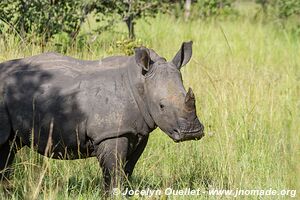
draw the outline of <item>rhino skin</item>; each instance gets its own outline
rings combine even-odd
[[[46,53],[31,57],[4,62],[0,64],[0,170],[1,180],[9,178],[9,168],[17,151],[24,146],[33,146],[36,151],[42,155],[57,159],[78,159],[96,156],[103,171],[105,189],[108,190],[116,186],[118,178],[122,176],[123,172],[129,177],[132,173],[135,165],[147,144],[149,135],[157,126],[176,142],[199,139],[204,135],[203,126],[198,119],[196,114],[195,97],[191,89],[186,92],[183,86],[180,68],[189,62],[192,54],[192,42],[184,42],[173,60],[168,62],[152,50],[144,47],[136,48],[134,56],[116,56],[94,61],[84,61],[54,53]]]

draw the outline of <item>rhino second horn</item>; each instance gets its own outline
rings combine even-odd
[[[195,97],[193,92],[191,88],[189,88],[185,98],[185,105],[188,107],[186,108],[193,109],[195,105]]]

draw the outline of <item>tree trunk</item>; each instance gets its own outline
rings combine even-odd
[[[190,14],[191,4],[191,0],[186,0],[185,3],[185,14],[184,15],[185,21],[188,21]]]
[[[25,38],[27,31],[28,33],[27,27],[25,27],[25,24],[24,17],[20,17],[20,23],[19,21],[20,25],[20,34],[22,38]],[[20,5],[21,7],[21,16],[26,16],[26,13],[27,9],[26,2],[22,0]]]
[[[125,22],[127,26],[128,30],[129,37],[130,39],[134,39],[135,37],[134,27],[135,23],[134,24],[133,16],[131,15],[125,19]]]

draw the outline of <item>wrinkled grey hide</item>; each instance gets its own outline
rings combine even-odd
[[[172,61],[168,62],[153,51],[144,47],[136,48],[134,56],[119,56],[111,57],[98,61],[84,61],[54,53],[47,53],[27,58],[8,61],[0,64],[0,170],[4,170],[10,165],[17,150],[24,146],[32,146],[41,154],[58,159],[75,159],[96,156],[103,170],[106,189],[116,184],[116,178],[123,169],[130,176],[136,163],[146,146],[149,134],[158,126],[176,142],[188,140],[199,139],[203,136],[203,127],[196,115],[195,98],[191,89],[186,92],[182,83],[180,68],[189,62],[192,54],[192,42],[182,43],[181,48]]]

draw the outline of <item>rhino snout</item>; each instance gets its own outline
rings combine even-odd
[[[197,140],[201,139],[204,135],[204,127],[197,118],[194,121],[190,122],[184,119],[180,119],[179,122],[179,128],[177,128],[173,129],[172,137],[175,142],[180,142],[190,140]]]

